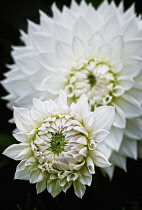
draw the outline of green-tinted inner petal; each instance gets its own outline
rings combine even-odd
[[[66,143],[65,142],[65,136],[61,134],[56,134],[52,136],[51,145],[52,152],[57,155],[59,155],[63,150],[64,152],[64,147]]]

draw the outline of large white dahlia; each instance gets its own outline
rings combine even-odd
[[[19,132],[13,135],[20,143],[11,145],[2,153],[15,160],[21,160],[17,167],[15,175],[16,179],[28,180],[32,183],[36,183],[37,193],[41,192],[47,188],[48,192],[54,197],[60,193],[63,189],[64,193],[73,183],[74,190],[76,195],[81,198],[85,192],[85,185],[91,186],[92,176],[95,172],[95,166],[104,167],[110,166],[110,164],[106,158],[96,147],[97,143],[103,141],[109,133],[109,131],[114,120],[114,108],[110,106],[97,107],[94,112],[91,112],[88,104],[88,98],[84,95],[79,99],[77,103],[72,103],[70,107],[67,104],[67,98],[64,92],[61,91],[59,96],[56,102],[50,99],[50,100],[43,102],[38,99],[33,98],[33,107],[31,110],[24,108],[14,108],[14,119]]]
[[[97,10],[91,4],[87,5],[83,0],[79,6],[75,1],[72,1],[70,8],[63,6],[62,13],[54,4],[52,8],[53,12],[52,19],[40,11],[40,24],[38,25],[30,21],[28,23],[28,33],[21,32],[21,38],[26,46],[14,47],[12,54],[15,64],[8,66],[11,70],[5,74],[6,78],[3,82],[3,85],[10,94],[4,98],[9,101],[8,106],[13,105],[31,107],[33,96],[44,100],[57,97],[60,89],[65,90],[71,102],[76,102],[84,92],[87,96],[91,111],[96,107],[104,105],[110,105],[115,106],[116,112],[116,116],[111,133],[102,146],[105,153],[113,164],[106,172],[112,177],[115,164],[116,165],[126,170],[126,157],[134,158],[135,160],[138,156],[137,145],[137,140],[142,139],[142,134],[141,130],[142,122],[142,108],[141,110],[142,97],[142,22],[139,17],[136,17],[133,5],[125,13],[122,2],[117,8],[113,1],[110,5],[105,0]]]

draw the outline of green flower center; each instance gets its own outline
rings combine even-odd
[[[96,82],[96,78],[93,74],[89,74],[87,78],[89,83],[91,87],[91,88],[95,86]]]
[[[54,154],[59,155],[63,150],[64,152],[64,147],[66,143],[65,140],[65,136],[61,134],[56,134],[52,136],[51,145],[51,149]]]

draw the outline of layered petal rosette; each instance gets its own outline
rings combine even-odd
[[[102,146],[105,153],[112,163],[126,170],[126,156],[134,159],[138,158],[137,141],[142,139],[141,124],[142,126],[142,111],[141,107],[142,101],[142,30],[142,21],[135,14],[133,5],[124,13],[123,2],[117,7],[113,1],[110,5],[105,0],[97,10],[91,4],[87,5],[84,0],[79,5],[73,0],[70,7],[63,6],[62,13],[54,4],[52,8],[53,12],[52,19],[40,11],[40,24],[38,25],[30,21],[28,23],[28,33],[21,32],[21,38],[26,46],[18,47],[14,47],[12,54],[15,64],[8,66],[11,70],[5,74],[6,78],[3,82],[3,85],[9,93],[5,98],[9,101],[8,106],[15,104],[19,106],[31,107],[32,103],[32,98],[36,97],[44,100],[57,97],[60,89],[65,90],[71,102],[76,102],[84,93],[87,95],[89,104],[91,110],[104,105],[111,106],[115,106],[116,114],[111,133]],[[106,171],[111,177],[113,173],[114,165]]]
[[[91,112],[88,104],[88,98],[84,95],[79,99],[77,103],[72,103],[70,107],[67,104],[67,98],[64,92],[62,90],[56,101],[50,100],[42,102],[41,100],[34,98],[33,103],[34,107],[30,110],[26,108],[14,108],[14,119],[19,131],[13,136],[21,143],[11,145],[5,150],[3,154],[15,160],[21,160],[17,167],[15,175],[16,179],[28,180],[32,183],[36,183],[37,193],[41,192],[47,188],[48,192],[54,197],[62,191],[66,192],[69,187],[73,184],[74,190],[76,195],[81,198],[85,192],[85,185],[91,186],[92,176],[95,172],[95,166],[102,167],[110,166],[109,162],[103,154],[96,148],[97,144],[104,140],[109,133],[109,131],[114,120],[114,108],[110,106],[97,107],[94,112]]]

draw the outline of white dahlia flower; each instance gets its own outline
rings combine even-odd
[[[60,89],[65,90],[71,102],[76,102],[84,92],[87,96],[91,111],[97,106],[108,105],[115,106],[116,112],[116,116],[111,133],[102,146],[105,153],[110,160],[114,165],[107,169],[107,173],[112,177],[114,166],[116,165],[126,170],[126,157],[134,158],[135,160],[138,156],[137,145],[137,140],[142,139],[142,134],[141,130],[142,122],[142,108],[141,110],[142,99],[142,22],[139,17],[136,17],[133,6],[125,12],[122,3],[117,8],[113,1],[110,5],[105,0],[97,10],[91,4],[87,5],[83,0],[79,6],[75,1],[72,1],[70,8],[63,6],[62,13],[54,4],[52,8],[53,12],[52,18],[40,11],[40,24],[38,25],[30,21],[28,23],[28,33],[21,32],[22,34],[21,38],[26,46],[14,47],[12,54],[15,64],[8,66],[11,70],[5,74],[6,78],[3,82],[3,85],[10,94],[4,98],[9,101],[8,105],[31,107],[33,97],[39,98],[43,100],[57,97]]]
[[[60,193],[63,189],[64,193],[73,183],[74,190],[76,195],[81,198],[85,192],[85,185],[91,186],[92,176],[95,172],[95,166],[104,167],[110,166],[110,164],[103,154],[96,148],[96,144],[104,140],[108,134],[114,119],[114,108],[110,106],[97,107],[94,112],[90,112],[87,96],[83,95],[76,104],[72,103],[70,107],[67,104],[65,92],[61,91],[59,96],[56,102],[50,99],[50,100],[43,102],[38,99],[33,98],[33,103],[34,107],[30,110],[25,108],[14,108],[14,119],[19,132],[13,135],[20,143],[11,145],[5,150],[3,154],[15,160],[21,160],[17,167],[15,175],[16,179],[28,180],[32,183],[36,183],[37,193],[41,192],[47,188],[48,192],[54,197]]]

